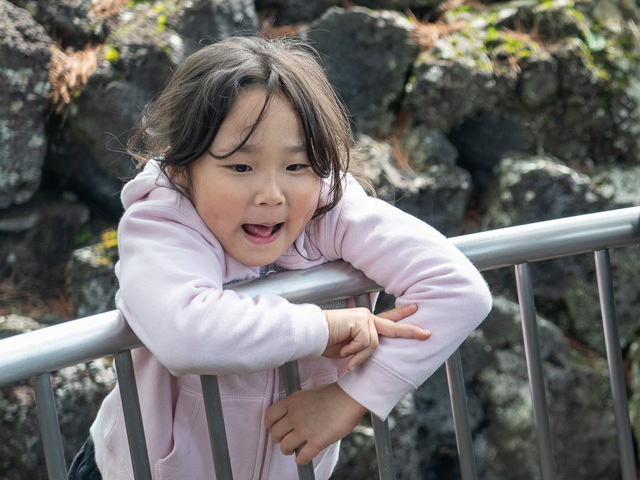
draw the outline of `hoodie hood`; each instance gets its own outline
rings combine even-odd
[[[138,201],[144,199],[152,192],[161,187],[172,188],[168,180],[162,172],[156,160],[149,160],[146,164],[141,172],[133,179],[124,186],[121,195],[121,200],[125,210]]]

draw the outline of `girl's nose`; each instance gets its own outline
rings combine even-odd
[[[269,177],[262,180],[258,186],[258,189],[255,198],[256,205],[267,206],[277,206],[283,204],[285,200],[284,193],[276,178]]]

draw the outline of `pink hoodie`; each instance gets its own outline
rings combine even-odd
[[[215,479],[198,374],[218,374],[234,479],[297,479],[295,460],[282,454],[264,426],[264,413],[271,404],[284,397],[284,386],[277,366],[298,358],[303,388],[336,381],[346,393],[383,419],[403,396],[423,383],[453,352],[490,311],[492,301],[485,281],[465,256],[432,227],[382,201],[369,197],[350,176],[341,202],[317,223],[309,226],[275,264],[283,269],[304,269],[340,258],[355,266],[397,298],[397,305],[416,303],[419,311],[407,320],[433,332],[429,341],[381,338],[379,347],[370,358],[353,372],[346,372],[345,361],[321,358],[329,336],[323,311],[315,305],[294,305],[277,296],[265,294],[250,298],[222,288],[225,283],[259,277],[259,268],[243,265],[227,255],[198,215],[192,203],[171,188],[154,161],[123,189],[122,198],[126,210],[119,227],[120,260],[115,269],[121,286],[115,301],[146,348],[135,349],[133,354],[153,479]],[[105,480],[133,478],[118,388],[106,398],[92,429],[98,466]],[[313,460],[317,479],[328,479],[335,465],[339,450],[336,443]]]

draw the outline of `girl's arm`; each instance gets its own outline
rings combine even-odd
[[[314,305],[294,305],[275,295],[261,295],[253,299],[222,288],[224,280],[223,271],[233,270],[234,279],[256,276],[256,270],[240,264],[224,254],[219,244],[197,217],[189,218],[180,210],[151,203],[132,207],[120,223],[119,242],[121,260],[116,269],[120,283],[117,302],[134,331],[153,355],[175,375],[195,374],[249,373],[276,367],[292,359],[323,355],[332,358],[350,358],[347,365],[351,370],[368,358],[378,345],[378,335],[425,339],[429,334],[412,325],[394,323],[414,312],[411,306],[377,317],[364,309],[322,311]],[[251,355],[238,355],[237,352],[251,352]]]
[[[424,222],[380,200],[368,197],[356,182],[349,176],[343,199],[337,207],[330,212],[321,226],[320,240],[325,240],[320,249],[330,259],[342,258],[361,271],[395,297],[397,306],[416,304],[417,312],[406,320],[432,333],[431,338],[426,343],[402,338],[393,339],[381,338],[379,346],[369,359],[358,368],[342,377],[338,382],[341,388],[355,400],[381,418],[385,418],[397,402],[406,394],[416,388],[435,372],[489,313],[492,303],[490,292],[482,276],[466,257],[446,238]]]
[[[258,269],[244,266],[225,255],[218,242],[194,212],[190,218],[184,211],[170,205],[148,202],[128,208],[120,224],[119,235],[120,263],[115,267],[120,285],[116,303],[136,334],[157,359],[175,375],[198,374],[252,373],[281,365],[289,360],[321,355],[326,348],[329,336],[325,313],[315,305],[294,305],[275,295],[260,295],[255,298],[222,289],[226,278],[246,279],[258,276]]]
[[[421,385],[448,358],[487,315],[491,307],[491,297],[487,286],[480,274],[464,255],[439,233],[423,222],[381,201],[367,197],[353,179],[349,179],[349,185],[339,206],[328,214],[319,238],[326,240],[320,249],[331,261],[342,257],[396,297],[396,306],[417,305],[417,311],[406,320],[432,333],[428,343],[405,338],[381,338],[379,346],[368,360],[333,384],[295,393],[270,407],[265,420],[274,440],[280,442],[283,453],[290,454],[298,447],[302,448],[296,460],[298,464],[307,463],[323,449],[348,434],[357,424],[367,409],[384,419],[404,395]]]

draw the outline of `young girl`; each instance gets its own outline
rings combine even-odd
[[[153,479],[209,479],[215,477],[198,374],[218,374],[234,479],[297,479],[296,465],[313,461],[317,479],[328,479],[337,461],[339,440],[353,430],[367,409],[384,419],[396,403],[433,373],[487,315],[492,301],[482,276],[452,244],[428,225],[367,194],[347,172],[351,140],[348,119],[310,49],[290,40],[269,41],[257,38],[232,38],[196,52],[178,68],[161,95],[151,105],[134,140],[136,156],[146,158],[144,170],[123,188],[122,199],[126,210],[119,227],[120,260],[115,270],[120,283],[116,304],[146,347],[133,352]],[[314,304],[294,305],[276,295],[259,295],[253,299],[222,288],[225,283],[257,277],[271,270],[304,269],[338,259],[346,260],[397,298],[397,308],[377,317],[364,309],[323,310]],[[99,474],[107,480],[133,478],[119,394],[116,390],[106,398],[91,431]],[[278,366],[297,359],[304,390],[286,398]],[[289,456],[302,445],[297,460]]]

